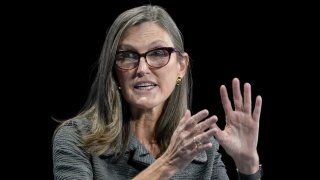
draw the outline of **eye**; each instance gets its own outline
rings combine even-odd
[[[138,55],[136,53],[128,51],[121,51],[116,54],[116,59],[119,60],[127,60],[138,59]]]
[[[163,57],[165,57],[169,55],[168,51],[164,49],[155,49],[157,50],[150,51],[148,54],[148,56]]]

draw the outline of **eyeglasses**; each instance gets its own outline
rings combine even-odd
[[[179,52],[176,48],[170,47],[163,47],[159,48],[153,49],[144,53],[140,54],[134,51],[129,50],[127,51],[119,51],[117,52],[115,57],[116,61],[116,64],[119,69],[128,70],[134,69],[134,68],[138,67],[141,57],[145,58],[147,64],[152,68],[160,68],[168,64],[172,52]]]

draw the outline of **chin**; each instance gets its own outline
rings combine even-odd
[[[135,104],[132,106],[139,108],[139,109],[143,109],[148,110],[153,108],[157,106],[157,105],[150,103],[145,103],[143,104]]]
[[[147,110],[153,109],[153,108],[161,106],[164,104],[165,100],[163,100],[153,97],[155,98],[145,97],[141,97],[139,98],[131,99],[129,102],[130,106],[135,108]]]

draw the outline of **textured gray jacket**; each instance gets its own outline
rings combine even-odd
[[[81,132],[88,130],[89,126],[89,121],[85,119],[77,119],[61,127],[55,134],[53,138],[53,168],[54,178],[57,180],[77,179],[86,180],[106,180],[131,179],[156,160],[136,138],[133,134],[130,138],[127,150],[123,158],[117,160],[111,155],[105,155],[97,156],[86,153],[81,147],[82,141],[80,137]],[[185,180],[190,179],[194,179],[198,180],[203,179],[225,180],[229,179],[227,175],[225,166],[221,159],[221,155],[218,151],[219,144],[212,137],[213,148],[197,155],[191,163],[182,171],[175,174],[171,179],[181,179]]]

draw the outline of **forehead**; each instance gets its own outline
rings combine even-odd
[[[120,41],[120,46],[125,45],[133,46],[138,48],[142,48],[146,46],[173,46],[172,40],[171,40],[170,36],[166,30],[155,22],[145,22],[131,27],[127,29],[127,30],[123,35]]]

